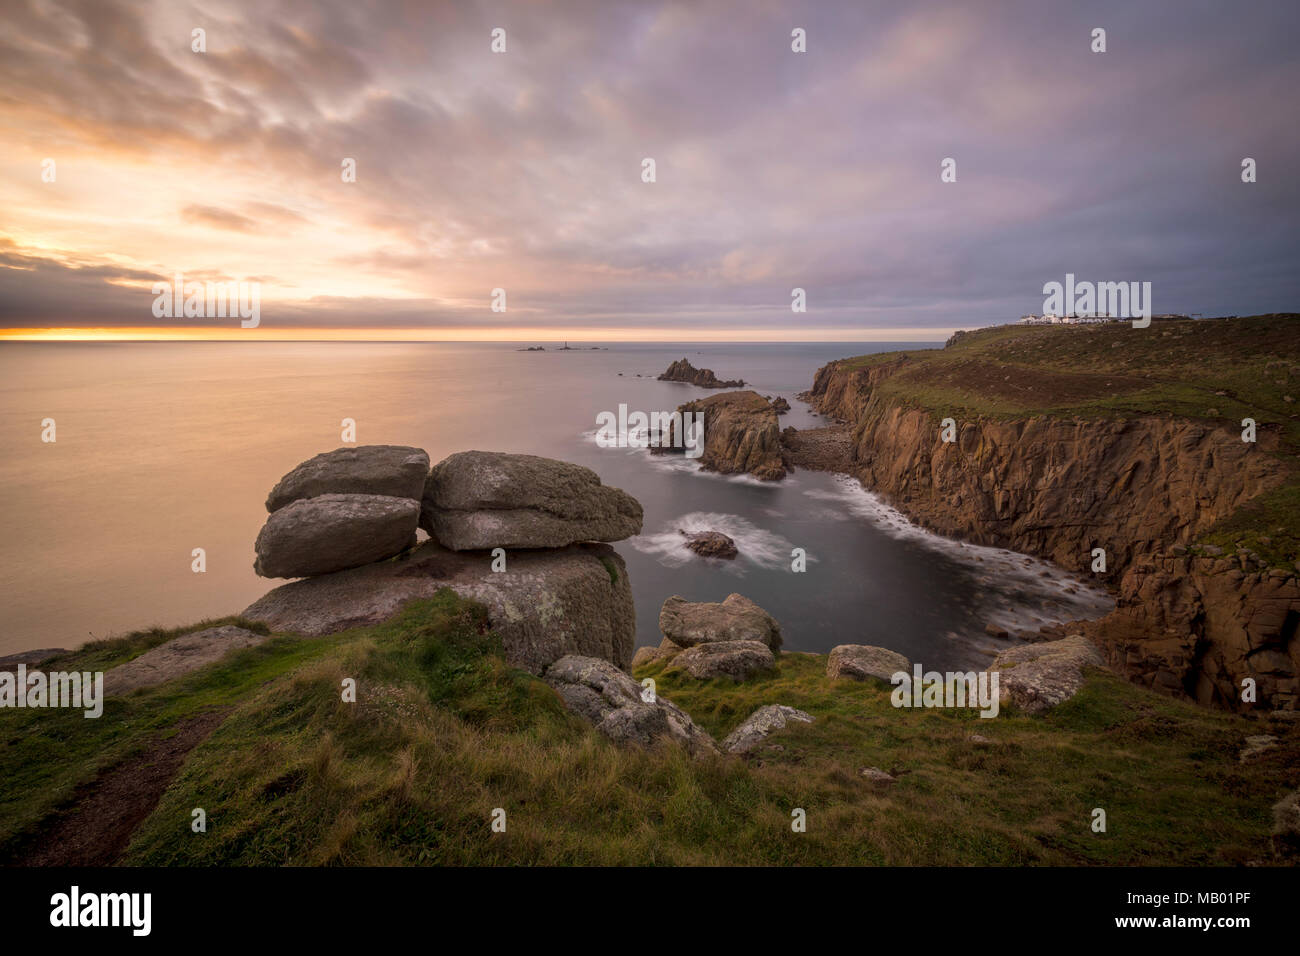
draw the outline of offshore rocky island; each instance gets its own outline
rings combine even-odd
[[[891,703],[890,676],[911,663],[886,648],[844,644],[827,655],[782,653],[782,622],[745,594],[700,603],[665,594],[657,641],[637,649],[628,571],[611,544],[641,531],[641,504],[579,465],[531,456],[466,450],[432,466],[423,450],[402,446],[346,447],[299,464],[271,492],[255,550],[259,574],[292,578],[236,616],[169,631],[146,631],[27,662],[51,669],[104,670],[109,695],[100,721],[56,711],[0,712],[0,779],[26,782],[0,789],[0,859],[20,863],[254,864],[319,863],[1088,863],[1287,864],[1300,848],[1300,726],[1297,717],[1300,513],[1300,339],[1295,315],[1155,324],[1151,327],[1002,327],[954,336],[945,348],[843,359],[822,368],[803,399],[832,421],[822,429],[780,429],[781,402],[750,391],[727,391],[682,405],[705,416],[703,468],[779,482],[798,467],[848,473],[930,530],[1040,556],[1104,582],[1118,602],[1111,615],[1028,637],[996,660],[1004,710],[990,721],[971,709],[904,710]],[[789,817],[796,806],[824,823],[791,843]],[[1101,836],[1088,827],[1094,806],[1125,824]],[[192,808],[205,808],[209,830],[190,833]],[[488,827],[498,808],[510,819],[504,834]],[[683,359],[672,380],[699,375]]]

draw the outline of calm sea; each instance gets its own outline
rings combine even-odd
[[[815,369],[835,358],[909,346],[862,343],[719,345],[617,345],[606,351],[520,352],[515,345],[418,343],[13,343],[0,345],[0,519],[0,594],[0,655],[42,646],[67,646],[151,625],[173,626],[240,611],[275,584],[253,575],[253,542],[264,519],[265,495],[282,474],[315,453],[339,447],[341,420],[355,419],[359,444],[392,443],[423,447],[435,462],[457,450],[476,449],[531,453],[582,463],[642,501],[645,532],[616,546],[628,563],[637,607],[638,644],[658,643],[658,608],[670,594],[715,602],[738,590],[782,621],[787,649],[824,651],[839,643],[879,643],[940,669],[985,660],[998,644],[983,633],[990,621],[1024,625],[1097,612],[1095,594],[1068,594],[1065,573],[1006,552],[965,546],[921,532],[850,480],[801,470],[777,485],[701,474],[686,460],[595,445],[596,415],[605,410],[667,410],[706,391],[653,379],[674,359],[685,357],[725,378],[743,378],[762,394],[787,396],[795,408],[781,423],[804,427],[821,423],[793,394],[810,387]],[[733,562],[706,562],[683,550],[678,530],[719,529],[737,540],[742,556]],[[805,574],[790,572],[790,552],[804,547],[810,559]],[[207,573],[191,572],[191,551],[206,549]],[[57,442],[41,442],[41,422],[55,419]]]

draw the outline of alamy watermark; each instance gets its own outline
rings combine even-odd
[[[891,674],[890,682],[896,686],[891,695],[891,704],[897,708],[978,707],[982,718],[995,718],[999,711],[999,675],[997,671],[939,673],[935,671],[922,673],[922,664],[916,663],[912,674],[900,671]]]
[[[1043,307],[1043,318],[1048,320],[1060,318],[1088,321],[1102,321],[1124,319],[1133,319],[1133,328],[1146,328],[1151,324],[1151,282],[1076,282],[1074,273],[1066,273],[1065,283],[1050,281],[1044,284],[1042,291],[1045,296]]]
[[[28,671],[25,664],[19,664],[15,671],[0,671],[0,708],[59,708],[63,707],[84,709],[84,716],[91,719],[101,717],[103,710],[103,672],[68,672],[54,671],[47,674],[41,671]]]
[[[151,312],[157,318],[240,318],[242,328],[256,328],[260,323],[260,283],[239,281],[219,282],[186,282],[182,274],[177,272],[172,283],[160,282],[153,283],[152,292],[155,297]]]
[[[645,413],[640,411],[629,412],[627,404],[620,404],[617,413],[606,411],[599,412],[596,417],[597,430],[596,441],[601,448],[664,448],[683,449],[686,458],[700,458],[704,449],[704,422],[702,413],[674,411]]]

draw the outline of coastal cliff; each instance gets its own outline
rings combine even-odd
[[[1300,642],[1294,638],[1300,606],[1293,552],[1294,418],[1286,413],[1289,395],[1248,394],[1251,378],[1285,394],[1300,380],[1300,365],[1274,337],[1295,319],[1268,318],[1208,323],[1172,323],[1144,338],[1128,326],[1099,329],[1001,329],[961,336],[941,350],[843,360],[822,367],[804,398],[822,413],[849,424],[847,470],[922,525],[941,534],[1045,557],[1071,570],[1099,574],[1117,593],[1117,611],[1085,628],[1115,668],[1141,684],[1208,704],[1245,711],[1256,705],[1242,699],[1242,679],[1255,678],[1260,706],[1295,710],[1300,683]],[[1242,418],[1258,419],[1256,442],[1242,441]],[[1207,352],[1198,380],[1184,370]],[[952,418],[954,442],[941,439],[944,418]],[[1095,548],[1105,550],[1105,571],[1094,571]],[[1208,544],[1193,557],[1186,548],[1202,540]],[[1262,501],[1256,521],[1240,519]]]

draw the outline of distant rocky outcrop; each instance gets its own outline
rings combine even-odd
[[[704,430],[704,450],[699,460],[702,468],[724,474],[751,474],[763,480],[781,480],[789,470],[782,451],[780,430],[776,412],[763,397],[750,390],[725,393],[685,404],[679,407],[681,413],[693,412],[698,415]]]
[[[715,531],[707,531],[691,533],[679,529],[679,532],[687,538],[684,546],[700,556],[730,559],[738,556],[738,550],[733,539],[723,533]]]
[[[694,756],[718,754],[718,747],[709,734],[697,726],[687,713],[665,698],[645,693],[640,684],[605,660],[575,655],[567,655],[553,663],[544,673],[544,680],[552,686],[570,709],[590,722],[600,733],[617,743],[648,747],[660,740],[667,739],[682,745]]]
[[[313,498],[328,494],[359,494],[420,499],[431,461],[425,451],[410,446],[370,445],[341,448],[317,455],[294,468],[277,483],[267,498],[266,509],[272,513],[297,500]]]
[[[595,657],[628,669],[636,634],[631,589],[623,560],[609,546],[582,542],[614,540],[640,532],[641,504],[621,490],[603,486],[594,472],[573,464],[532,456],[467,451],[450,457],[425,475],[426,453],[406,446],[370,446],[317,456],[287,474],[267,501],[271,514],[258,537],[256,570],[264,576],[307,578],[272,590],[243,613],[275,630],[315,636],[382,621],[413,599],[431,597],[444,586],[485,605],[508,662],[536,674],[567,653]],[[495,570],[489,557],[456,552],[511,548],[506,571]],[[419,523],[435,538],[415,549]],[[374,489],[405,492],[403,496],[371,493]]]
[[[1071,698],[1084,684],[1086,667],[1101,668],[1105,663],[1097,648],[1083,635],[1074,635],[1060,640],[1014,647],[999,653],[987,671],[999,673],[1000,702],[1013,704],[1023,711],[1030,713],[1042,712]]]
[[[759,708],[729,734],[722,743],[722,749],[728,754],[744,754],[750,752],[774,732],[783,728],[792,722],[812,723],[815,719],[812,715],[792,707],[783,705],[771,704]]]
[[[775,667],[774,654],[764,642],[753,640],[708,641],[688,648],[675,655],[667,667],[671,670],[682,670],[697,679],[727,678],[737,682],[745,681],[756,674]]]
[[[696,645],[720,641],[735,642],[758,641],[774,652],[779,651],[782,643],[781,627],[774,618],[751,600],[734,592],[721,603],[691,602],[678,595],[671,596],[663,604],[659,619],[659,628],[663,635],[679,647],[688,648]]]
[[[704,388],[743,388],[745,384],[744,380],[723,381],[718,379],[712,369],[697,369],[685,358],[671,363],[665,373],[658,376],[658,380],[685,383]]]
[[[769,396],[768,399],[774,411],[779,415],[788,413],[791,409],[789,401],[782,396],[778,396],[774,399]]]
[[[432,469],[424,485],[420,526],[444,546],[456,551],[496,548],[556,548],[583,541],[617,541],[641,532],[643,511],[636,499],[619,489],[603,485],[596,473],[580,465],[536,456],[477,451],[453,454]]]
[[[873,677],[889,683],[893,674],[901,671],[910,674],[912,667],[911,662],[903,655],[882,647],[867,645],[840,645],[833,648],[828,656],[826,674],[829,679],[843,678],[861,681]]]
[[[264,525],[255,542],[256,559],[254,567],[257,574],[264,577],[290,578],[324,574],[356,567],[391,557],[414,545],[421,504],[416,499],[364,494],[325,494],[315,497],[296,500],[275,510]]]

